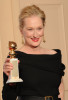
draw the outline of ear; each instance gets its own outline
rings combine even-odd
[[[19,29],[21,33],[22,36],[23,34],[23,30],[24,29],[20,28]]]
[[[22,34],[22,28],[19,28],[19,29]]]

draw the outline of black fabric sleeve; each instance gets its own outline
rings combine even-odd
[[[8,78],[8,77],[3,71],[3,84],[2,95],[2,99],[5,100],[16,100],[17,95],[16,92],[16,85],[12,85],[12,86],[8,84],[6,84],[6,82]],[[9,56],[6,57],[9,58]]]
[[[66,67],[65,64],[64,65],[61,61],[60,68],[60,73],[61,77],[65,75],[65,72],[64,71]]]
[[[59,70],[61,77],[65,75],[65,72],[64,71],[66,68],[65,64],[62,62],[62,53],[60,49],[61,58],[60,61],[61,59],[60,63],[61,61],[60,65],[59,69],[61,70]]]

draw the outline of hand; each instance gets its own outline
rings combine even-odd
[[[8,77],[9,75],[11,70],[13,70],[13,65],[14,64],[10,63],[10,58],[6,58],[5,62],[3,66],[3,71]],[[18,64],[20,62],[18,59]]]

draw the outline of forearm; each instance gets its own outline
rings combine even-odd
[[[64,100],[64,86],[63,79],[61,79],[61,83],[59,87],[59,91],[60,95],[59,93],[58,98],[61,98],[61,100]]]
[[[3,78],[3,84],[2,95],[2,99],[5,100],[16,100],[17,95],[16,92],[16,85],[12,85],[6,84],[6,82],[8,78],[3,72],[3,76],[4,80]]]

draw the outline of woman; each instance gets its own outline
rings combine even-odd
[[[40,8],[35,5],[31,5],[33,6],[28,6],[23,9],[22,10],[19,17],[19,21],[21,34],[24,38],[25,42],[24,44],[19,50],[15,51],[17,53],[16,57],[18,58],[19,62],[19,77],[23,79],[23,82],[14,84],[6,84],[6,82],[7,80],[11,70],[13,69],[13,65],[9,62],[10,60],[9,55],[6,59],[6,60],[4,64],[3,70],[4,74],[4,84],[3,88],[2,93],[3,100],[16,100],[16,99],[18,95],[18,100],[64,100],[64,92],[62,76],[64,76],[64,72],[65,66],[61,61],[61,50],[59,49],[50,49],[42,48],[40,45],[42,41],[45,42],[44,35],[45,20],[46,18],[44,13]]]

